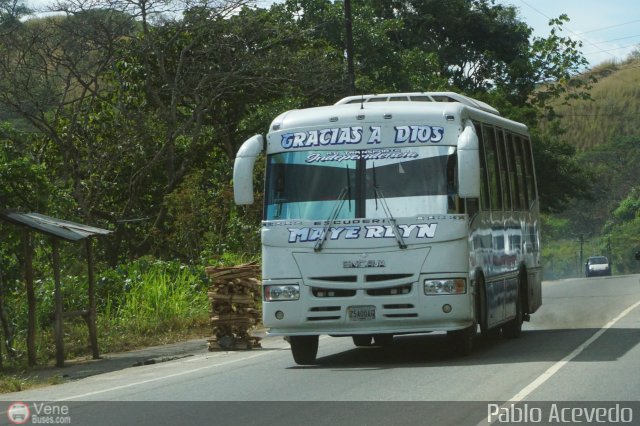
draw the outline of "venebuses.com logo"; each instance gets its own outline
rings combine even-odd
[[[31,413],[28,404],[21,402],[15,402],[8,406],[7,414],[8,418],[11,423],[19,425],[27,423],[31,415]]]
[[[7,416],[11,424],[20,425],[27,424],[28,421],[31,424],[71,424],[70,409],[68,405],[64,404],[44,402],[33,402],[29,404],[24,402],[14,402],[7,408]]]

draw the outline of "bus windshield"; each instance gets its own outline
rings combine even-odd
[[[382,203],[386,201],[392,216],[397,217],[409,217],[426,214],[443,214],[451,211],[451,200],[456,194],[457,159],[455,146],[415,146],[401,148],[342,151],[306,151],[286,152],[269,155],[267,163],[267,174],[265,220],[299,219],[304,220],[326,220],[335,208],[339,208],[335,219],[368,218],[386,218]]]

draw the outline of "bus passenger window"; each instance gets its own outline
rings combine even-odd
[[[480,170],[481,175],[480,196],[480,209],[484,211],[490,211],[489,190],[489,185],[487,175],[487,168],[485,154],[484,143],[481,129],[480,124],[474,122],[475,130],[478,137],[479,144]]]
[[[456,154],[450,155],[447,161],[447,168],[446,172],[447,176],[447,191],[448,213],[462,213],[464,209],[464,203],[462,203],[458,194],[458,187],[457,176],[458,172],[457,167],[457,153]]]
[[[500,172],[496,148],[494,127],[490,126],[483,126],[483,132],[485,153],[487,166],[487,170],[492,211],[502,211],[502,193],[500,179]]]
[[[512,209],[511,190],[510,192],[509,176],[505,143],[505,137],[502,129],[498,128],[496,130],[497,139],[496,137],[500,167],[500,173],[502,190],[503,200],[503,206],[505,211],[509,211]]]
[[[525,170],[523,162],[522,149],[522,143],[523,139],[519,137],[514,139],[515,156],[516,164],[515,162],[516,170],[516,176],[518,180],[519,194],[518,193],[520,207],[525,210],[529,207],[527,191]]]
[[[521,190],[518,179],[514,145],[518,142],[518,137],[514,135],[509,135],[508,139],[506,144],[509,164],[509,178],[511,190],[513,205],[513,210],[521,210],[522,208],[520,192]]]
[[[529,198],[529,207],[536,199],[536,194],[534,177],[532,161],[532,156],[530,144],[530,139],[527,137],[523,139],[523,143],[522,147],[525,170],[526,182],[527,193]]]
[[[460,213],[466,213],[468,214],[470,219],[472,219],[479,211],[479,200],[476,198],[467,198],[466,200],[465,198],[464,209],[465,211]]]

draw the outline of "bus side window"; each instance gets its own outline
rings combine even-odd
[[[458,170],[457,153],[449,156],[447,163],[447,168],[446,172],[447,176],[447,191],[448,209],[448,213],[458,214],[459,213],[464,213],[465,209],[465,206],[458,195],[458,183],[457,179],[458,175]]]
[[[479,200],[476,198],[468,198],[463,201],[465,201],[464,206],[466,213],[468,213],[470,220],[472,220],[475,215],[479,212]]]
[[[522,153],[523,141],[523,137],[514,138],[515,144],[514,144],[516,164],[516,173],[520,190],[519,193],[519,203],[521,208],[525,210],[528,209],[529,203],[527,191],[526,180],[523,157]]]
[[[533,167],[533,163],[531,147],[530,140],[528,136],[523,139],[523,144],[522,146],[525,169],[526,182],[527,190],[529,197],[529,207],[537,198],[535,186]]]
[[[489,193],[489,185],[487,175],[487,168],[485,156],[484,142],[481,128],[479,124],[474,122],[475,130],[478,137],[479,144],[480,170],[481,174],[480,199],[480,206],[479,206],[482,211],[489,211],[491,207],[490,208]]]
[[[496,138],[500,168],[501,183],[502,189],[504,210],[509,212],[512,208],[512,203],[509,180],[509,176],[506,151],[504,131],[500,128],[496,128]]]
[[[519,181],[518,180],[514,150],[514,144],[517,143],[517,136],[511,134],[507,134],[506,144],[507,148],[507,152],[510,182],[513,205],[513,210],[520,210],[522,209],[520,193]]]
[[[491,126],[483,125],[483,133],[489,185],[491,204],[491,211],[502,211],[502,192],[500,182],[500,172],[496,148],[494,128]]]

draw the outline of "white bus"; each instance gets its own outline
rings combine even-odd
[[[446,331],[457,351],[468,354],[478,327],[483,331],[499,328],[505,336],[518,337],[522,324],[541,304],[541,278],[538,200],[530,140],[526,126],[504,118],[491,106],[452,92],[361,95],[345,98],[331,106],[285,111],[272,122],[266,140],[257,134],[241,146],[234,164],[234,194],[237,205],[253,203],[253,167],[259,154],[266,152],[262,249],[263,322],[272,335],[288,336],[296,364],[315,363],[319,335],[350,336],[356,346],[392,344],[394,335]]]

